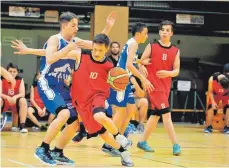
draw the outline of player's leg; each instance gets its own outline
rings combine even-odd
[[[1,109],[0,118],[1,123],[0,124],[0,132],[4,127],[6,123],[7,119],[7,118],[6,114],[3,114],[1,113],[5,111],[3,111],[4,107],[4,99],[0,98]]]
[[[29,119],[38,127],[39,127],[40,129],[41,125],[37,119],[34,115],[36,113],[38,113],[36,108],[31,106],[29,107],[28,108],[28,114],[27,114]]]
[[[54,149],[52,150],[51,155],[54,160],[59,164],[74,164],[74,161],[70,159],[65,156],[64,155],[63,150],[65,147],[71,140],[75,134],[75,132],[79,130],[79,123],[76,110],[72,107],[71,103],[67,102],[69,103],[65,102],[68,104],[68,108],[70,111],[70,116],[68,120],[67,119],[66,127],[62,130],[61,134],[56,143],[56,145]]]
[[[56,136],[65,123],[66,123],[70,116],[70,112],[68,109],[64,100],[56,88],[48,88],[50,92],[44,91],[38,84],[38,88],[39,94],[47,110],[56,115],[56,118],[51,122],[50,126],[49,126],[43,141],[41,145],[36,149],[35,155],[39,160],[48,165],[56,165],[56,163],[53,159],[50,154],[50,146],[49,146],[52,141]]]
[[[139,125],[137,127],[137,131],[141,133],[145,132],[144,131],[144,124],[143,124],[145,120],[147,114],[148,108],[148,100],[145,98],[140,98],[136,104],[139,110],[139,115],[138,113],[139,117]]]
[[[222,131],[226,134],[229,134],[229,105],[226,105],[224,108],[225,120],[225,124],[224,131]]]
[[[19,98],[16,103],[17,111],[19,110],[20,124],[20,132],[23,133],[27,133],[28,131],[25,127],[25,123],[27,115],[28,110],[27,109],[27,102],[25,98]]]
[[[121,164],[124,166],[130,167],[134,166],[133,161],[131,160],[129,152],[125,149],[116,141],[114,136],[104,129],[103,129],[98,132],[98,133],[103,140],[108,144],[119,151],[120,152],[121,160]]]
[[[214,111],[216,110],[213,109],[211,104],[209,104],[208,107],[206,119],[206,128],[204,130],[205,133],[211,133],[212,131],[212,123],[214,115]]]

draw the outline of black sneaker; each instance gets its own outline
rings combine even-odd
[[[87,134],[85,133],[79,133],[71,140],[74,141],[76,143],[80,142],[84,137],[87,137]]]
[[[47,131],[47,127],[45,125],[41,125],[40,130],[40,131],[44,132]]]
[[[212,133],[213,131],[212,130],[212,126],[208,126],[204,131],[204,133]]]
[[[104,144],[102,147],[102,151],[110,155],[111,156],[115,157],[119,157],[120,156],[120,152],[116,149],[115,149],[109,145],[108,144]]]

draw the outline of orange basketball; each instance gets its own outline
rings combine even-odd
[[[118,91],[122,91],[125,90],[127,85],[128,85],[129,81],[129,75],[126,70],[123,69],[119,67],[114,67],[116,68],[111,69],[108,74],[108,82],[113,89]]]

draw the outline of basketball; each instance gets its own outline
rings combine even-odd
[[[108,74],[108,82],[113,89],[118,91],[122,91],[125,90],[127,85],[128,85],[129,81],[129,75],[126,70],[123,69],[119,67],[114,67],[116,68],[111,69]]]

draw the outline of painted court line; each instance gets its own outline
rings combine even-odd
[[[24,166],[31,168],[35,168],[35,167],[31,165],[25,164],[21,162],[16,161],[11,159],[8,159],[8,161],[18,164]]]

